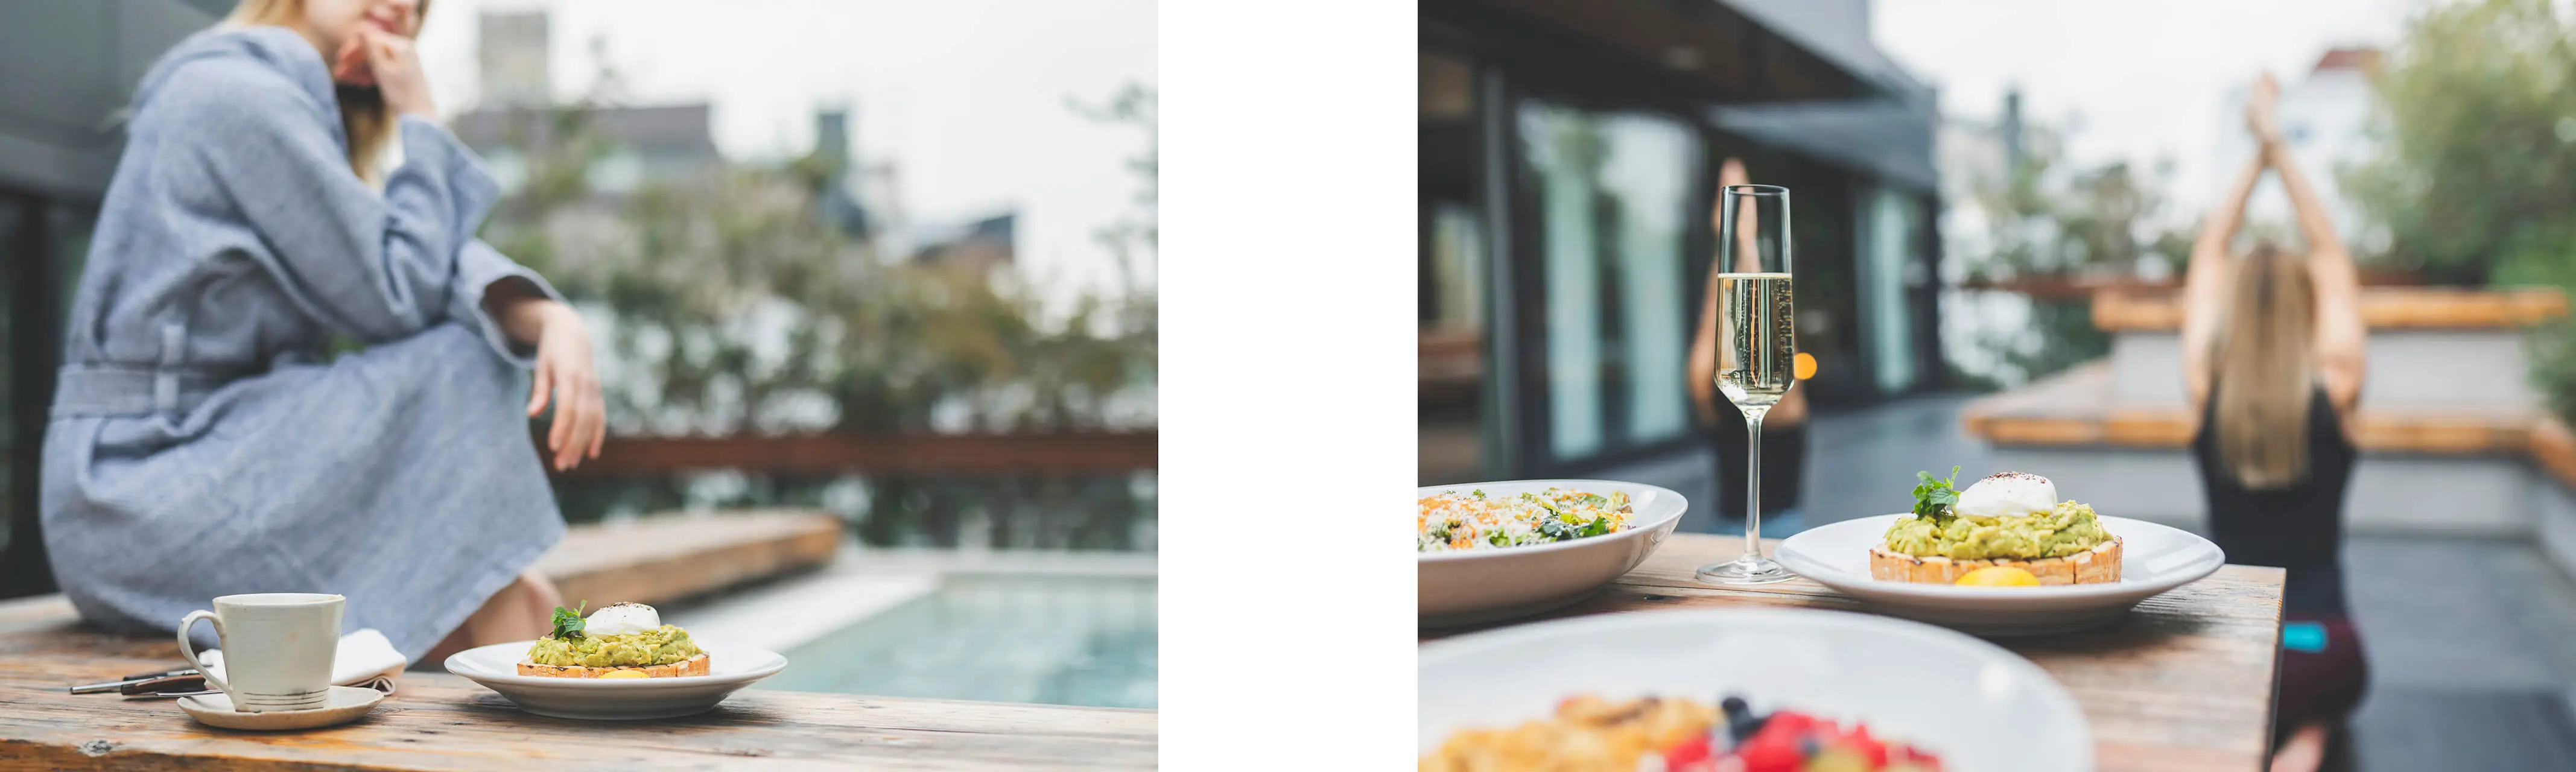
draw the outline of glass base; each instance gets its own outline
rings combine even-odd
[[[1730,561],[1702,566],[1696,571],[1696,578],[1703,583],[1727,585],[1751,585],[1775,583],[1796,577],[1774,560],[1752,555],[1746,555]]]

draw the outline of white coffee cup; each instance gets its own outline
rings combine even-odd
[[[196,610],[183,618],[176,632],[182,656],[203,675],[208,684],[228,694],[237,712],[267,712],[318,709],[327,704],[345,602],[342,595],[303,593],[259,593],[215,597],[214,611]],[[189,629],[200,618],[212,621],[222,645],[222,677],[200,662],[190,640]]]

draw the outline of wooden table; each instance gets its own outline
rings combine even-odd
[[[2096,742],[2098,770],[2105,772],[2132,770],[2251,770],[2263,768],[2269,741],[2277,673],[2283,569],[2229,565],[2209,577],[2142,602],[2125,621],[2091,631],[2031,638],[1988,639],[2025,657],[2052,675],[2084,710]],[[1717,587],[1696,581],[1695,567],[1740,555],[1742,538],[1700,534],[1673,534],[1653,556],[1594,598],[1539,618],[1672,608],[1793,607],[1851,610],[1862,608],[1857,600],[1805,579],[1753,587]],[[1430,631],[1420,635],[1423,641],[1530,620]]]
[[[179,665],[174,639],[106,635],[35,609],[0,614],[0,769],[413,770],[725,768],[1014,769],[1151,769],[1157,761],[1157,715],[1152,711],[813,694],[753,689],[738,693],[710,713],[679,719],[633,723],[561,720],[521,713],[495,692],[447,673],[406,673],[397,693],[357,723],[310,731],[270,733],[241,732],[199,726],[168,700],[126,700],[114,695],[69,695],[65,687]]]

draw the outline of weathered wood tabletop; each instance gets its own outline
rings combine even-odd
[[[2209,577],[2144,601],[2122,622],[2088,631],[2041,637],[1988,639],[2027,658],[2054,677],[2084,710],[2096,742],[2098,769],[2104,772],[2136,770],[2252,770],[2262,768],[2269,743],[2277,672],[2283,570],[2230,564]],[[1676,533],[1644,563],[1589,601],[1538,617],[1542,619],[1652,609],[1764,606],[1864,610],[1857,600],[1805,579],[1752,587],[1718,587],[1695,580],[1695,567],[1740,555],[1742,538]],[[1525,618],[1492,625],[1424,631],[1421,641],[1531,621]]]
[[[753,689],[738,693],[710,713],[680,719],[627,723],[553,719],[519,712],[497,693],[447,673],[406,673],[396,693],[358,723],[316,730],[268,733],[225,730],[198,725],[168,700],[127,700],[115,695],[70,695],[67,686],[178,666],[174,639],[106,635],[39,611],[0,615],[0,769],[409,770],[736,768],[1003,769],[1130,769],[1156,766],[1158,717],[1151,711],[812,694]]]

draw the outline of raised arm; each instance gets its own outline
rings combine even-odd
[[[2189,259],[2183,290],[2183,316],[2181,326],[2183,373],[2195,420],[2209,395],[2211,347],[2225,300],[2229,243],[2241,225],[2245,208],[2264,168],[2265,160],[2259,152],[2237,175],[2223,198],[2204,218]]]
[[[405,158],[379,195],[352,173],[335,132],[332,110],[277,73],[245,62],[206,61],[188,64],[166,85],[178,123],[167,128],[190,156],[188,171],[203,174],[220,199],[206,205],[232,207],[259,233],[262,249],[250,251],[304,310],[325,325],[370,344],[405,337],[442,320],[449,310],[458,254],[497,197],[499,188],[473,161],[469,152],[443,129],[414,115],[400,116],[397,129]]]
[[[2308,246],[2307,262],[2315,297],[2316,322],[2314,328],[2317,364],[2323,384],[2339,415],[2348,416],[2357,402],[2366,364],[2367,326],[2358,307],[2360,291],[2357,270],[2321,199],[2276,133],[2265,138],[2267,151],[2289,197]]]

